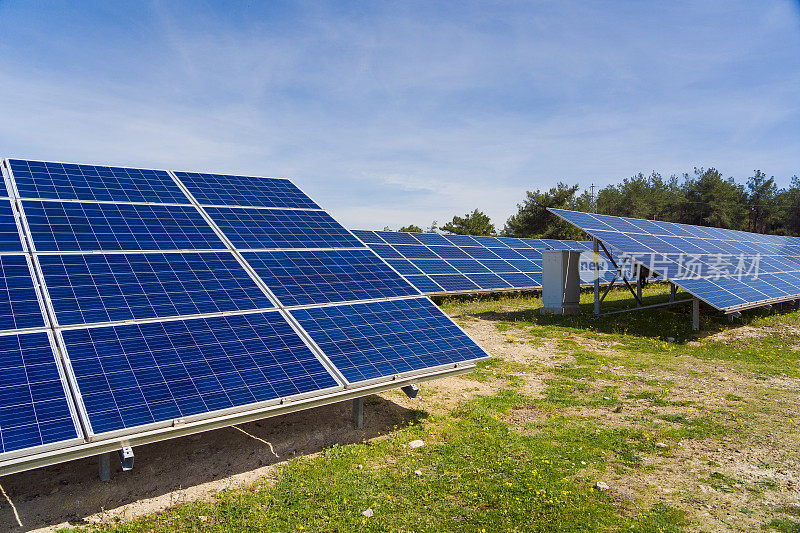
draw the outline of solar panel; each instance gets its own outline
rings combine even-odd
[[[205,209],[214,221],[237,249],[304,248],[329,248],[362,247],[361,243],[324,211],[271,210],[263,209],[206,207]]]
[[[188,204],[189,200],[166,171],[104,166],[70,164],[9,159],[9,165],[14,174],[14,178],[19,197],[24,198],[42,199],[147,202]]]
[[[289,180],[285,179],[188,172],[175,172],[175,174],[201,205],[210,205],[288,208],[319,209],[318,205],[307,196]]]
[[[174,420],[213,416],[221,411],[278,401],[311,392],[325,391],[338,387],[337,383],[279,312],[271,312],[67,330],[60,332],[81,394],[82,404],[88,419],[87,431],[92,435],[141,429],[155,425],[171,424]]]
[[[593,244],[586,241],[569,241],[441,234],[353,230],[354,234],[372,250],[391,265],[421,292],[426,294],[540,288],[542,275],[542,249],[568,249],[586,251],[582,256],[580,273],[582,284],[593,284],[595,275],[591,252]],[[599,277],[602,284],[612,281],[616,269],[609,262],[601,262]],[[413,240],[420,244],[410,244]]]
[[[486,353],[466,335],[427,298],[417,298],[388,301],[338,305],[296,310],[290,312],[351,384],[355,383],[431,369],[446,365],[487,357]]]
[[[343,250],[305,251],[271,251],[245,252],[243,256],[284,306],[292,306],[406,296],[420,294],[415,289],[369,250],[347,249]]]
[[[142,205],[138,204],[109,204],[85,202],[71,202],[23,200],[22,205],[33,240],[37,252],[136,250],[200,249],[225,249],[224,245],[214,231],[193,206]]]
[[[552,212],[612,247],[616,253],[626,254],[631,258],[720,310],[728,311],[761,305],[774,301],[800,298],[797,275],[800,271],[800,238],[765,235],[722,229],[551,209]],[[760,267],[762,263],[766,266],[763,272]]]
[[[48,332],[31,332],[33,333],[0,335],[0,453],[3,457],[15,455],[22,451],[45,447],[73,445],[82,442],[83,435],[78,420],[67,399],[66,386],[55,356]]]
[[[199,253],[142,253],[42,255],[38,258],[57,320],[60,325],[82,324],[268,308],[274,307],[270,300],[230,252],[203,252]]]
[[[377,360],[364,340],[355,340],[340,365],[371,359],[376,370],[390,367],[421,379],[456,372],[456,365],[488,356],[433,304],[288,180],[15,160],[5,161],[2,168],[13,199],[0,202],[0,446],[0,473],[57,461],[66,448],[80,444],[82,452],[68,451],[70,457],[91,455],[97,444],[124,434],[127,442],[149,442],[177,434],[185,423],[217,427],[231,420],[303,408],[305,397],[326,404],[348,387],[342,372],[289,312],[319,314],[347,310],[347,321],[368,337],[372,327],[392,349]],[[448,273],[453,268],[413,237],[405,239],[408,255],[424,254]],[[315,322],[316,339],[339,339],[346,322]],[[395,384],[394,374],[357,381],[364,394]],[[17,338],[24,362],[3,344]],[[7,451],[25,459],[9,467]],[[42,447],[58,452],[41,458]],[[378,235],[364,236],[389,247]],[[404,271],[420,272],[408,261]],[[392,248],[398,261],[407,261]]]

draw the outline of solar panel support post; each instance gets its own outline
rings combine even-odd
[[[672,283],[670,285],[670,302],[674,302],[676,297],[677,287],[678,286]]]
[[[353,399],[352,416],[353,423],[357,429],[363,429],[364,417],[364,397],[361,397]]]
[[[700,318],[699,313],[700,305],[699,307],[700,302],[698,298],[693,298],[692,307],[692,327],[693,331],[699,331],[700,327]]]
[[[597,317],[600,315],[600,304],[601,300],[600,296],[599,273],[600,269],[599,264],[599,243],[598,239],[594,238],[592,239],[593,245],[593,255],[594,277],[594,316]]]
[[[107,452],[108,453],[103,453],[98,456],[99,466],[99,477],[102,482],[109,482],[111,477],[110,464],[110,458],[111,454]]]

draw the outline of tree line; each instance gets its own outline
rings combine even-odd
[[[665,178],[655,172],[648,175],[641,173],[599,190],[595,196],[578,185],[572,185],[562,182],[547,190],[527,191],[524,200],[517,205],[517,212],[508,219],[503,228],[498,231],[488,216],[478,209],[463,216],[454,216],[451,221],[439,227],[435,221],[424,230],[416,225],[403,226],[399,231],[433,232],[440,231],[457,234],[476,235],[497,235],[511,237],[566,239],[579,239],[583,237],[580,230],[548,212],[546,208],[557,208],[628,217],[650,219],[770,234],[800,236],[800,178],[793,176],[789,188],[778,188],[774,178],[757,169],[743,184],[730,177],[725,177],[715,168],[695,168],[692,174],[675,175]]]

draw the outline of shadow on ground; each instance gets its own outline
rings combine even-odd
[[[135,448],[135,469],[123,473],[118,460],[112,454],[112,476],[110,482],[102,483],[98,476],[98,457],[92,457],[12,475],[0,479],[0,483],[17,509],[23,528],[19,528],[8,503],[0,499],[0,531],[24,531],[66,523],[75,525],[84,524],[87,517],[142,500],[168,495],[179,490],[219,481],[219,489],[226,487],[229,478],[299,456],[314,454],[329,446],[359,442],[392,431],[395,426],[426,416],[424,412],[408,409],[378,396],[368,396],[365,400],[363,429],[356,429],[352,422],[352,402],[348,401],[261,420],[237,426],[252,436],[230,427]]]

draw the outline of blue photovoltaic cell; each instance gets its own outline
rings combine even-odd
[[[456,269],[454,268],[448,263],[440,259],[421,259],[413,261],[414,265],[416,266],[426,274],[453,274],[457,273]]]
[[[33,284],[33,278],[24,255],[0,255],[0,330],[10,330],[41,327],[45,326],[43,315]]]
[[[507,288],[512,286],[509,283],[505,281],[497,274],[487,273],[489,274],[469,274],[467,277],[481,288],[486,289]]]
[[[406,259],[439,259],[439,257],[427,247],[422,245],[403,245],[397,244],[392,247]]]
[[[446,291],[451,291],[455,292],[462,291],[466,291],[480,289],[481,287],[471,281],[464,274],[435,274],[430,276],[430,277]]]
[[[0,453],[5,453],[78,439],[83,436],[79,433],[70,410],[64,386],[58,371],[56,359],[47,332],[0,336]]]
[[[75,254],[63,255],[39,255],[38,258],[59,325],[68,325],[256,309],[275,307],[230,252],[203,252],[194,253]]]
[[[314,202],[289,180],[285,179],[216,174],[175,171],[175,174],[200,204],[205,205],[212,205],[258,207],[289,208],[320,209],[318,205]]]
[[[322,307],[291,311],[293,315],[350,383],[389,376],[488,357],[486,353],[456,326],[429,300],[421,298]]]
[[[419,293],[370,250],[350,250],[318,251],[276,251],[244,252],[243,256],[284,306],[315,304],[415,295]]]
[[[445,292],[443,288],[426,275],[404,275],[405,278],[417,288],[421,292],[431,294]]]
[[[131,168],[30,161],[10,159],[10,164],[19,195],[23,198],[70,199],[105,201],[172,203],[190,204],[190,201],[166,171]]]
[[[354,235],[364,243],[375,244],[381,244],[385,245],[385,241],[378,236],[376,232],[372,231],[362,230],[350,230]]]
[[[206,207],[205,209],[236,248],[243,249],[352,247],[364,247],[361,243],[327,213],[319,211],[277,210],[242,208],[228,208]]]
[[[612,247],[616,255],[629,254],[663,278],[668,279],[718,309],[727,310],[780,300],[800,298],[800,288],[797,284],[797,275],[800,271],[800,238],[757,234],[740,231],[584,213],[552,209],[554,213]]]
[[[413,263],[407,260],[403,259],[393,259],[389,258],[384,260],[402,275],[404,276],[411,275],[415,275],[422,274],[422,271],[417,268]]]
[[[258,313],[63,331],[63,337],[93,432],[97,434],[155,423],[167,423],[175,419],[273,400],[338,386],[336,382],[279,312]]]
[[[7,199],[0,198],[0,252],[19,252],[23,251],[21,240],[10,201]]]
[[[23,207],[37,251],[90,251],[188,249],[224,249],[224,244],[196,209],[191,206],[112,204],[24,200]]]
[[[413,234],[406,232],[395,232],[379,231],[381,232],[374,232],[383,239],[386,243],[393,244],[420,244],[420,242],[415,238]]]

